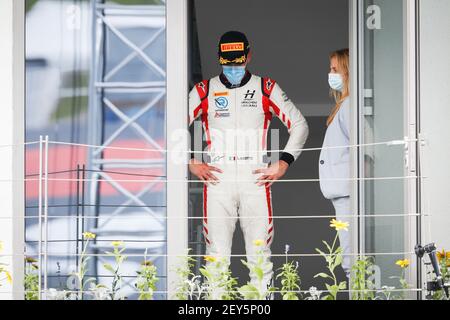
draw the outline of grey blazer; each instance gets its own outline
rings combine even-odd
[[[343,197],[350,196],[350,182],[341,180],[329,181],[329,179],[346,179],[350,178],[350,152],[349,147],[344,148],[322,149],[319,161],[319,168],[320,188],[325,198],[332,199]],[[333,121],[327,129],[323,144],[323,148],[330,147],[345,146],[349,146],[350,140],[349,130],[350,124],[350,103],[349,98],[346,98],[340,108]]]

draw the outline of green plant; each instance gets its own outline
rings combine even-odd
[[[204,267],[200,268],[200,273],[204,276],[205,280],[204,285],[206,289],[205,299],[210,300],[232,300],[236,298],[237,294],[235,287],[237,284],[236,278],[233,278],[229,269],[229,263],[227,259],[223,258],[219,259],[210,256],[206,256],[205,259],[207,263]]]
[[[37,272],[39,268],[37,264],[37,260],[31,257],[26,257],[25,260],[26,264],[25,269],[24,281],[25,295],[25,300],[39,300],[39,277]]]
[[[92,296],[93,300],[111,300],[111,298],[108,287],[107,286],[100,284],[95,284],[94,282],[90,282],[90,286],[88,292],[91,296]]]
[[[406,279],[406,269],[409,267],[410,263],[409,259],[405,259],[403,260],[397,260],[396,263],[401,269],[402,273],[401,272],[401,276],[391,276],[390,279],[398,279],[398,280],[400,284],[400,288],[403,289],[398,296],[394,296],[393,299],[405,299],[405,291],[410,287]]]
[[[96,238],[96,234],[89,232],[83,232],[83,238],[85,241],[83,245],[82,251],[80,255],[80,259],[78,267],[76,272],[71,275],[75,276],[77,288],[79,290],[78,297],[79,301],[83,299],[83,293],[85,286],[96,280],[94,278],[90,278],[85,281],[85,276],[87,272],[87,264],[90,258],[87,254],[87,251],[90,241]]]
[[[137,280],[135,285],[139,292],[138,300],[153,300],[153,294],[156,289],[156,284],[159,279],[157,276],[157,269],[155,265],[150,261],[145,258],[141,265],[140,269],[137,273]]]
[[[265,245],[263,240],[255,240],[253,244],[258,249],[256,252],[256,261],[253,263],[242,260],[241,261],[249,270],[251,278],[256,279],[256,283],[249,282],[245,285],[240,287],[238,290],[243,299],[248,300],[264,300],[268,298],[272,292],[276,290],[274,287],[270,287],[264,280],[264,276],[265,270],[272,268],[273,264],[270,262],[268,262],[268,257],[261,248]]]
[[[352,296],[352,300],[373,300],[375,296],[375,285],[371,277],[373,274],[372,266],[373,268],[373,257],[362,256],[357,259],[352,267],[351,274],[351,280]]]
[[[127,259],[123,254],[126,248],[122,246],[125,244],[121,241],[114,241],[110,243],[113,247],[113,252],[105,251],[108,256],[113,257],[115,261],[115,267],[108,263],[103,264],[104,268],[108,271],[113,275],[113,280],[111,285],[110,294],[111,300],[114,300],[118,297],[116,296],[121,288],[122,282],[122,276],[120,272],[121,264]],[[124,298],[119,298],[122,299]]]
[[[328,251],[327,254],[316,247],[316,250],[325,260],[327,264],[328,273],[319,273],[314,276],[314,278],[319,277],[332,280],[332,284],[331,285],[327,283],[325,285],[328,291],[327,295],[322,298],[325,300],[336,300],[338,292],[346,289],[346,282],[344,281],[338,283],[337,278],[335,274],[335,270],[342,262],[343,257],[342,254],[342,247],[336,247],[336,243],[338,238],[338,234],[336,231],[336,235],[333,242],[331,246],[325,241],[323,241]],[[340,221],[333,219],[331,222],[330,227],[333,227],[337,231],[343,230],[348,231],[348,223]]]
[[[199,287],[197,279],[200,277],[195,275],[192,271],[195,261],[196,260],[189,255],[191,249],[187,249],[187,255],[179,257],[177,265],[173,270],[177,277],[175,285],[176,290],[173,298],[180,300],[187,300],[192,297],[196,287]]]
[[[320,299],[322,292],[316,289],[318,288],[315,287],[310,287],[309,290],[309,297],[306,298],[306,300],[320,300]]]
[[[290,246],[286,245],[285,250],[286,260],[282,267],[278,269],[281,272],[275,278],[281,278],[281,286],[282,284],[281,292],[283,300],[299,300],[299,293],[296,293],[301,290],[300,285],[300,278],[298,274],[298,262],[294,264],[294,261],[288,262],[288,257],[289,247]]]
[[[393,294],[394,289],[395,291],[395,287],[389,286],[383,286],[382,289],[377,291],[377,293],[384,295],[382,296],[378,296],[373,299],[375,300],[395,300],[395,296]]]
[[[3,282],[6,280],[7,283],[11,284],[12,282],[12,278],[11,273],[7,270],[8,265],[0,262],[0,277],[4,276],[2,277],[4,278],[0,278],[0,287],[1,287]],[[4,251],[3,250],[3,242],[0,241],[0,252]]]

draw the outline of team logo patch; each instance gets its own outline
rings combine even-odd
[[[247,90],[247,93],[244,95],[245,99],[253,99],[256,92],[256,90]]]
[[[221,44],[221,52],[231,52],[240,51],[244,51],[244,43],[242,42],[237,42],[235,43],[227,43]]]
[[[231,116],[232,115],[228,112],[217,112],[216,110],[215,115],[214,117],[217,118],[227,118]]]
[[[258,106],[258,104],[256,100],[255,99],[256,90],[246,90],[248,91],[244,94],[244,98],[241,103],[241,106],[245,108],[257,108]]]
[[[222,96],[215,99],[215,105],[217,109],[222,110],[226,109],[227,108],[229,103],[227,98],[226,98]]]

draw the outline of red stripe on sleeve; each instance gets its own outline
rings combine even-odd
[[[206,183],[203,188],[203,220],[205,226],[207,223],[207,188]]]
[[[262,149],[265,150],[267,146],[267,133],[270,122],[272,118],[272,115],[270,111],[270,103],[269,98],[263,95],[262,100],[263,109],[265,117],[264,120],[264,124],[262,140]]]
[[[272,219],[273,221],[272,214],[271,198],[270,195],[270,188],[267,183],[265,186],[266,194],[266,200],[268,208],[268,214],[269,224],[272,224]]]

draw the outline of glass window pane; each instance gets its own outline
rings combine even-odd
[[[26,142],[37,141],[41,135],[48,135],[51,142],[48,149],[48,255],[48,288],[67,289],[68,283],[54,279],[70,276],[81,263],[80,256],[86,243],[82,232],[89,231],[97,234],[96,239],[91,241],[86,252],[94,253],[87,265],[87,275],[97,278],[97,282],[110,286],[110,272],[104,268],[105,258],[99,256],[112,249],[111,241],[123,240],[126,247],[125,253],[135,255],[125,260],[121,270],[131,281],[124,292],[130,299],[138,297],[134,289],[135,276],[145,255],[158,267],[159,290],[166,290],[166,184],[158,181],[166,177],[166,153],[158,151],[166,148],[166,32],[165,1],[153,0],[117,0],[111,1],[89,0],[70,1],[60,0],[26,0]],[[38,255],[39,227],[39,194],[38,181],[26,181],[26,238],[28,255]],[[26,178],[39,178],[39,144],[26,147]]]

